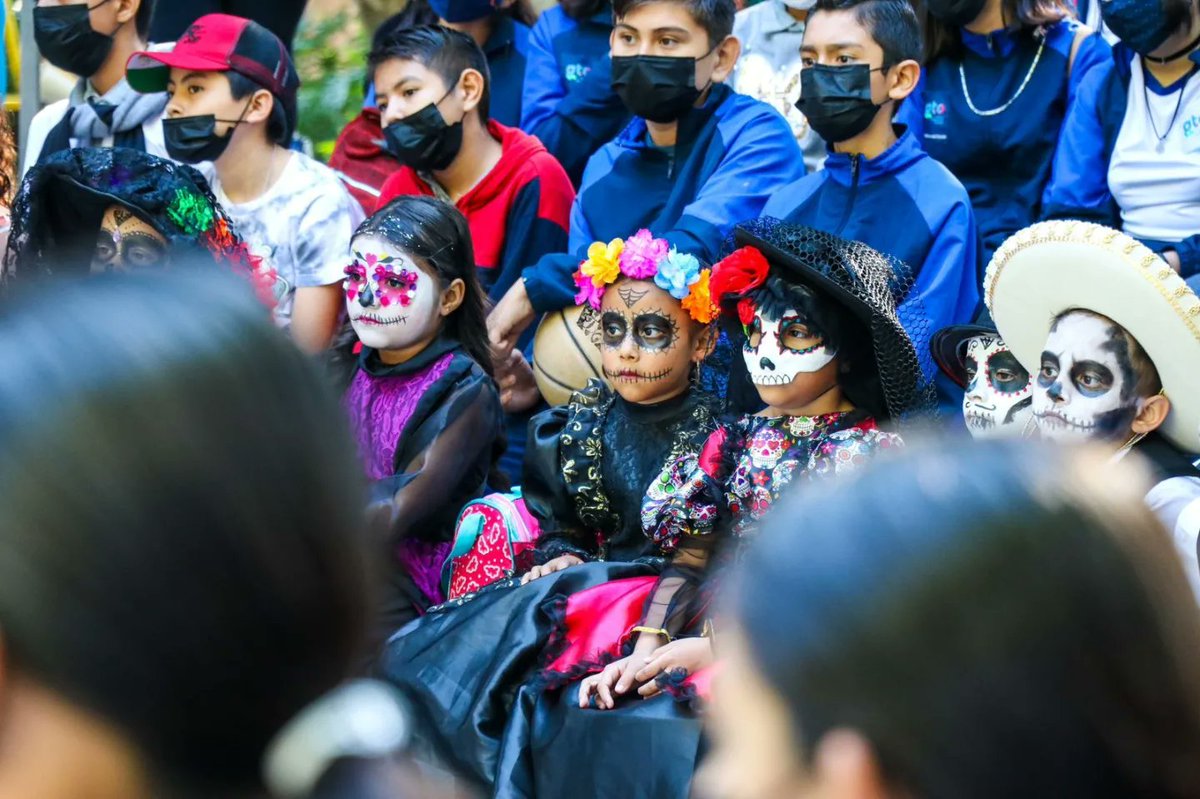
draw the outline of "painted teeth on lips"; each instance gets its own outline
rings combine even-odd
[[[1095,423],[1085,423],[1076,421],[1056,412],[1048,412],[1036,415],[1039,426],[1044,426],[1048,429],[1074,429],[1084,431],[1089,431],[1095,428]]]
[[[787,384],[791,382],[792,377],[780,375],[764,375],[756,378],[753,381],[755,385],[761,385],[770,386]]]
[[[405,324],[407,317],[398,317],[390,320],[375,316],[363,314],[353,320],[370,325],[387,326],[401,324]]]

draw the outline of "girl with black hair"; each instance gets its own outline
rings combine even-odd
[[[368,477],[372,480],[371,499],[386,526],[384,543],[396,565],[384,609],[386,632],[392,632],[430,606],[443,602],[440,581],[442,564],[449,552],[456,514],[465,503],[484,494],[496,459],[504,448],[504,423],[487,341],[483,292],[478,282],[470,234],[465,218],[452,206],[430,197],[402,196],[362,223],[351,242],[353,261],[346,267],[344,285],[348,318],[362,344],[357,370],[345,398]]]
[[[1103,451],[1057,449],[1022,441],[939,448],[872,464],[851,482],[811,488],[788,499],[770,518],[732,579],[717,638],[724,666],[712,707],[713,752],[696,780],[703,795],[715,799],[773,799],[798,796],[930,799],[1057,799],[1061,797],[1187,799],[1200,795],[1200,670],[1195,655],[1200,616],[1168,537],[1143,502],[1148,476],[1130,462],[1113,463]]]
[[[943,163],[968,190],[983,246],[982,264],[986,264],[1000,244],[1010,235],[1039,219],[1063,122],[1087,73],[1110,58],[1112,52],[1103,38],[1078,23],[1067,0],[927,0],[924,67],[918,87],[899,107],[895,121],[908,127],[931,156]]]

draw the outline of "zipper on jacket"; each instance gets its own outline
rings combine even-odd
[[[849,220],[852,211],[855,204],[859,181],[861,154],[854,154],[850,156],[851,164],[851,181],[850,192],[842,219],[835,232],[835,235],[841,236],[843,231]]]

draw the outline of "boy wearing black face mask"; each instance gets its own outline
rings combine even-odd
[[[379,209],[399,195],[436,195],[457,206],[470,225],[480,283],[496,300],[518,279],[521,270],[548,252],[560,251],[566,246],[568,217],[574,191],[564,170],[537,139],[490,117],[490,71],[483,52],[467,34],[435,25],[401,30],[383,41],[369,56],[387,149],[404,165],[382,185]]]
[[[924,153],[911,133],[891,121],[897,105],[912,92],[920,77],[921,35],[918,20],[907,0],[819,0],[809,17],[801,53],[802,67],[799,106],[816,132],[830,144],[824,171],[808,176],[772,196],[762,216],[777,217],[865,243],[904,262],[914,271],[914,289],[923,300],[931,331],[971,320],[979,300],[979,279],[977,275],[977,233],[969,197],[963,186],[947,169]]]
[[[644,227],[681,251],[714,262],[724,238],[737,222],[757,216],[770,195],[804,175],[803,157],[787,122],[767,104],[736,93],[724,84],[739,57],[740,45],[732,33],[735,9],[732,0],[615,0],[612,40],[612,87],[636,119],[589,160],[571,214],[570,239],[566,252],[546,256],[526,270],[489,316],[489,331],[496,347],[506,348],[542,313],[572,305],[576,289],[572,276],[591,241],[618,239]]]
[[[145,47],[155,0],[42,0],[34,7],[34,30],[39,52],[53,65],[80,78],[68,98],[45,107],[32,118],[23,158],[24,171],[59,151],[76,147],[119,146],[167,156],[159,123],[168,99],[163,94],[145,95],[133,91],[125,80],[125,63],[132,53]]]
[[[276,319],[302,348],[315,353],[328,348],[339,326],[345,304],[341,289],[351,236],[365,215],[333,171],[301,153],[288,149],[296,123],[296,94],[300,82],[284,43],[260,24],[233,15],[213,14],[200,17],[183,35],[172,52],[136,52],[128,62],[128,82],[140,92],[166,91],[171,95],[162,129],[169,156],[176,160],[200,166],[220,202],[251,249],[275,273]]]

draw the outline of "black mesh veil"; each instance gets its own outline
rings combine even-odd
[[[911,270],[905,264],[862,243],[848,240],[809,227],[763,218],[740,224],[726,242],[723,255],[743,246],[755,247],[766,257],[774,273],[789,282],[800,283],[846,308],[870,335],[874,357],[873,372],[863,376],[884,407],[870,409],[896,423],[920,423],[930,418],[936,409],[936,396],[932,381],[935,368],[930,353],[931,325],[919,296],[911,290],[914,281]]]

